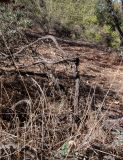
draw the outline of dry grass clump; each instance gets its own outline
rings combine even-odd
[[[117,142],[115,138],[122,138],[122,134],[118,133],[112,133],[112,128],[106,128],[105,124],[109,118],[107,115],[109,105],[117,98],[115,92],[104,89],[99,86],[92,86],[90,82],[85,78],[91,78],[91,76],[85,75],[85,77],[80,76],[79,97],[79,108],[78,115],[76,115],[74,106],[75,86],[75,80],[72,73],[67,69],[71,69],[71,64],[67,64],[64,68],[62,64],[51,67],[51,65],[42,67],[38,64],[35,68],[35,64],[33,69],[29,66],[33,63],[36,62],[38,58],[41,59],[51,60],[55,58],[59,58],[59,54],[55,49],[47,53],[46,47],[51,45],[47,43],[45,48],[39,43],[34,49],[34,46],[25,49],[18,58],[14,58],[9,67],[4,64],[11,60],[6,57],[14,57],[11,48],[8,44],[4,36],[4,46],[7,50],[6,54],[2,56],[4,61],[1,65],[0,105],[0,155],[2,160],[15,159],[23,160],[22,159],[40,160],[51,159],[91,159],[101,159],[102,157],[109,156],[121,159],[122,153],[117,153]],[[118,150],[119,152],[121,147],[123,143],[120,143]],[[17,70],[19,66],[21,70]],[[27,63],[27,56],[29,65]],[[49,77],[46,73],[50,74]],[[14,66],[12,62],[16,65]]]
[[[3,114],[3,117],[0,122],[1,126],[0,137],[0,142],[1,158],[6,159],[21,159],[25,158],[36,159],[70,159],[81,158],[79,159],[88,158],[96,158],[100,159],[100,156],[108,155],[115,156],[116,153],[111,150],[107,151],[106,148],[107,147],[113,148],[112,142],[113,140],[110,132],[105,132],[102,125],[105,120],[105,115],[96,111],[92,111],[90,106],[89,106],[83,110],[83,105],[80,104],[81,111],[85,114],[81,114],[79,118],[75,117],[73,109],[72,100],[70,101],[69,97],[62,92],[59,99],[56,100],[55,97],[51,99],[46,93],[46,89],[42,88],[40,81],[33,79],[31,87],[28,82],[29,78],[28,81],[24,80],[26,85],[29,93],[31,93],[31,98],[22,99],[13,104],[10,101],[10,110],[6,113],[5,109],[7,109],[7,105],[1,106],[1,114]],[[6,88],[6,94],[10,95],[11,91]],[[32,96],[31,90],[32,85],[35,88]],[[5,118],[9,116],[6,114],[10,114],[12,118],[10,120]],[[17,90],[16,95],[21,94]],[[72,92],[71,93],[71,97],[73,97]],[[10,112],[11,109],[14,112]],[[88,104],[83,104],[86,106]]]

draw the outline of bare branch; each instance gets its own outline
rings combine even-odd
[[[66,58],[60,60],[54,61],[44,58],[40,58],[40,60],[31,64],[32,65],[24,65],[20,66],[20,68],[24,68],[31,67],[33,65],[37,65],[41,64],[46,65],[50,64],[51,65],[60,64],[72,62],[76,62],[77,57],[71,57],[73,58],[68,58],[64,59]]]
[[[57,50],[58,48],[61,53],[61,57],[66,56],[65,52],[63,51],[57,42],[54,36],[49,35],[45,35],[47,36],[44,36],[40,38],[39,38],[35,41],[31,43],[30,44],[23,47],[22,48],[22,49],[15,53],[13,53],[13,56],[16,56],[21,53],[28,48],[37,43],[43,40],[50,39],[54,42],[57,48]]]

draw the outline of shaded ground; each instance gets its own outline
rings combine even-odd
[[[61,47],[66,53],[70,57],[78,56],[80,59],[80,64],[79,68],[80,74],[80,113],[79,117],[74,117],[73,98],[74,98],[75,84],[72,69],[70,64],[68,65],[61,64],[44,66],[45,65],[30,65],[38,60],[38,56],[41,57],[58,60],[60,53],[52,44],[44,43],[39,44],[28,49],[15,58],[14,61],[19,70],[15,72],[15,69],[12,63],[11,58],[7,59],[2,59],[0,63],[0,76],[1,81],[0,92],[1,118],[0,122],[1,124],[1,139],[8,137],[7,141],[1,141],[6,147],[8,144],[12,147],[7,148],[7,153],[12,154],[10,159],[18,159],[23,159],[24,153],[33,160],[36,157],[40,159],[66,159],[89,159],[123,159],[122,148],[123,144],[122,140],[123,127],[122,129],[123,122],[122,118],[123,114],[123,101],[122,97],[123,93],[123,86],[122,82],[123,74],[123,68],[122,57],[118,56],[115,52],[110,52],[102,51],[96,48],[69,46],[63,43]],[[56,85],[53,79],[48,76],[52,73],[54,75],[60,85],[60,89],[56,87]],[[3,148],[0,147],[3,159],[8,156]],[[12,48],[15,51],[20,48]],[[23,147],[28,146],[26,149]],[[27,148],[30,146],[31,149]]]

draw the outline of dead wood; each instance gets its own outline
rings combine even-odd
[[[77,58],[77,57],[66,58],[55,61],[54,59],[54,61],[52,60],[47,59],[42,57],[43,58],[39,58],[39,60],[29,65],[23,65],[19,67],[22,68],[26,68],[30,67],[34,65],[42,65],[40,64],[45,65],[47,66],[48,65],[64,64],[69,64],[71,62],[75,63]]]
[[[19,73],[17,70],[13,69],[9,70],[5,69],[6,70],[0,70],[0,76],[5,75],[13,75],[14,74],[20,76],[18,75],[25,76],[29,76],[27,75],[31,76],[35,76],[34,75],[46,78],[48,78],[48,77],[47,73],[42,73],[30,71],[19,70]]]
[[[74,70],[75,84],[75,90],[74,103],[74,113],[78,115],[79,113],[79,94],[80,82],[79,69],[78,71],[79,63],[79,58],[77,58],[74,65],[76,66],[74,66]]]
[[[89,43],[90,42],[86,42],[82,40],[82,41],[68,40],[56,37],[55,38],[59,43],[64,44],[62,43],[67,44],[71,46],[78,46],[82,47],[83,45],[83,47],[96,48],[101,50],[105,50],[105,46],[103,47],[102,45]],[[32,32],[28,31],[25,31],[25,35],[30,38],[41,38],[43,34],[39,33]]]
[[[61,56],[62,57],[66,57],[67,56],[65,52],[62,50],[57,41],[55,37],[50,35],[47,35],[39,38],[35,41],[23,47],[18,51],[15,53],[13,53],[13,55],[14,57],[20,54],[25,50],[30,47],[41,41],[50,39],[51,40],[53,41],[57,49],[59,49],[59,50],[61,53],[60,57]]]
[[[30,47],[31,47],[39,42],[43,41],[48,40],[48,39],[53,41],[56,47],[60,52],[62,54],[58,55],[63,58],[67,57],[68,56],[62,49],[59,45],[55,37],[51,35],[45,35],[47,36],[43,36],[39,38],[33,42],[29,43],[29,44],[24,46],[18,51],[12,54],[11,53],[7,45],[6,47],[10,53],[10,55],[7,55],[3,54],[2,52],[2,56],[5,55],[5,58],[4,59],[10,58],[14,57],[13,58],[19,57],[20,54],[24,51]]]
[[[74,120],[78,127],[80,125],[81,119],[80,121],[79,109],[80,111],[79,106],[79,102],[80,94],[79,96],[80,88],[80,80],[79,69],[79,65],[80,61],[79,58],[76,58],[76,60],[74,64],[73,73],[73,75],[75,79],[75,87],[74,102],[74,113],[73,117],[74,115]]]

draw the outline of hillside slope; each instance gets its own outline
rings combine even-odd
[[[61,48],[68,57],[77,57],[80,59],[79,70],[80,77],[79,96],[79,115],[74,115],[74,110],[73,103],[75,88],[75,81],[73,75],[72,63],[54,64],[43,65],[37,62],[42,59],[56,61],[61,60],[61,52],[56,48],[54,44],[49,41],[36,43],[30,47],[28,47],[22,52],[14,56],[14,52],[21,50],[25,43],[29,44],[30,39],[26,39],[26,43],[20,40],[21,43],[18,44],[10,42],[10,51],[3,45],[2,51],[6,53],[1,55],[0,68],[0,77],[1,81],[0,92],[0,106],[1,118],[0,122],[1,128],[1,136],[0,140],[1,144],[8,148],[9,155],[6,153],[4,148],[0,145],[1,157],[11,157],[11,159],[17,158],[16,156],[23,158],[24,154],[32,159],[64,159],[66,156],[66,159],[100,159],[100,157],[106,158],[123,159],[122,147],[123,143],[122,132],[123,134],[123,97],[123,86],[122,82],[123,74],[123,68],[122,57],[113,51],[109,52],[94,47],[76,46],[70,46],[64,43],[59,44]],[[61,87],[57,88],[56,82]]]

